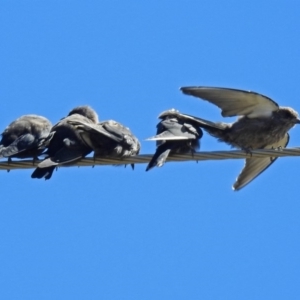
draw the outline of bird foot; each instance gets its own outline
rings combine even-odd
[[[272,147],[272,151],[273,150],[283,151],[283,147],[281,146],[277,147]]]
[[[247,156],[249,154],[252,158],[252,149],[253,151],[252,147],[243,147],[242,150],[246,152]]]
[[[32,165],[34,166],[37,160],[38,161],[39,160],[38,157],[33,157]]]
[[[283,147],[281,146],[277,147],[273,147],[271,148],[272,150],[283,151]],[[276,157],[270,157],[270,161],[272,162],[278,158]]]

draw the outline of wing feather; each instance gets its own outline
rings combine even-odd
[[[264,171],[273,163],[274,163],[277,158],[275,157],[266,157],[264,158],[249,158],[245,160],[245,165],[233,186],[234,191],[235,190],[239,190],[248,184],[258,176]],[[286,134],[283,139],[282,139],[278,142],[268,146],[264,148],[266,149],[278,148],[280,147],[285,148],[287,145],[289,141],[289,135],[287,132]]]
[[[266,117],[271,115],[273,111],[277,111],[279,107],[278,104],[271,99],[263,95],[254,92],[234,89],[225,88],[209,87],[199,87],[196,86],[192,87],[183,87],[179,89],[185,94],[194,96],[205,100],[219,107],[222,111],[222,116],[226,117],[237,116],[246,116],[250,118],[262,117]]]

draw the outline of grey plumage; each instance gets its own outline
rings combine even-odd
[[[258,176],[272,164],[277,158],[273,157],[263,157],[265,158],[260,158],[256,159],[252,158],[247,158],[245,161],[245,165],[242,171],[239,175],[236,181],[233,186],[233,190],[238,190],[245,186]],[[282,139],[276,143],[267,146],[263,149],[276,149],[280,150],[280,148],[285,148],[287,145],[289,141],[289,135],[287,132],[286,134],[283,139]]]
[[[162,112],[159,116],[160,120],[157,126],[157,135],[146,140],[153,140],[157,141],[157,148],[155,153],[148,165],[145,171],[147,171],[156,166],[161,167],[165,162],[169,154],[176,153],[186,153],[190,152],[193,154],[194,151],[200,147],[200,140],[203,134],[201,129],[191,116],[185,115],[174,109],[173,109]]]
[[[137,155],[139,153],[141,146],[139,141],[133,134],[128,127],[126,127],[120,123],[113,120],[103,121],[97,124],[90,124],[83,122],[70,120],[69,123],[74,126],[80,135],[83,140],[94,150],[94,157],[119,157],[119,158]],[[134,168],[134,164],[131,164],[132,168]]]
[[[46,152],[47,158],[41,162],[31,176],[33,178],[41,178],[50,179],[54,170],[57,165],[68,164],[78,160],[89,154],[92,150],[88,144],[81,138],[81,136],[74,126],[70,125],[69,121],[84,122],[88,124],[94,124],[98,122],[98,117],[96,112],[89,106],[80,106],[73,109],[68,115],[68,116],[60,120],[51,130],[54,134],[49,144]]]
[[[32,158],[37,159],[38,156],[42,154],[51,139],[52,135],[53,134],[49,135],[52,125],[50,121],[44,117],[36,115],[23,115],[8,125],[2,134],[2,138],[0,142],[0,157],[7,157],[9,158],[14,157],[23,159],[24,158]]]
[[[207,87],[182,87],[181,90],[184,94],[195,96],[208,101],[218,106],[222,111],[222,116],[239,116],[238,120],[233,123],[215,123],[211,126],[204,124],[203,128],[210,134],[218,139],[234,147],[240,148],[250,153],[252,149],[260,149],[283,148],[287,146],[289,139],[288,131],[296,124],[300,123],[297,112],[291,108],[287,107],[279,107],[277,103],[265,96],[257,93],[234,89]],[[255,178],[274,162],[277,158],[268,158],[264,159],[258,158],[247,158],[244,167],[233,186],[233,190],[238,190],[245,186]]]

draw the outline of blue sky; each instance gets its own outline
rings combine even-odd
[[[247,187],[235,193],[230,188],[243,165],[242,160],[171,163],[145,173],[146,165],[137,165],[134,171],[120,167],[60,168],[49,181],[30,179],[32,170],[1,172],[0,231],[0,287],[2,299],[299,299],[300,257],[299,247],[300,211],[298,174],[300,161],[296,157],[280,159]],[[227,87],[251,90],[267,95],[283,106],[290,106],[300,111],[298,95],[300,61],[299,20],[300,6],[296,1],[142,1],[2,1],[0,12],[0,67],[1,129],[22,114],[34,113],[47,116],[54,124],[76,105],[89,104],[98,112],[101,119],[114,119],[128,126],[142,140],[142,154],[154,153],[155,144],[143,140],[155,134],[158,113],[171,108],[215,121],[223,120],[217,107],[195,98],[181,95],[179,86],[200,85]],[[205,135],[201,142],[202,151],[229,150],[228,146]],[[290,146],[300,146],[300,127],[291,129]]]

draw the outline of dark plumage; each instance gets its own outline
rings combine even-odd
[[[81,136],[74,126],[70,125],[68,121],[84,122],[88,124],[94,124],[98,122],[98,117],[95,111],[88,106],[80,106],[73,109],[68,115],[68,116],[60,120],[51,130],[54,134],[49,144],[46,152],[47,158],[41,162],[31,176],[33,178],[41,178],[50,179],[54,170],[57,165],[66,164],[79,160],[91,152],[92,150],[89,145],[85,143]]]
[[[170,109],[172,110],[165,111],[159,115],[159,118],[162,119],[157,126],[157,135],[148,139],[149,140],[157,140],[157,148],[155,153],[148,165],[145,171],[147,171],[156,166],[161,167],[165,162],[169,154],[178,153],[186,153],[190,152],[193,154],[200,146],[200,138],[202,137],[203,133],[199,126],[193,119],[191,116],[185,115],[174,109]]]
[[[51,139],[52,135],[53,134],[49,135],[52,126],[51,122],[47,119],[41,116],[35,115],[24,115],[14,121],[8,125],[2,134],[2,138],[0,144],[0,157],[7,157],[9,158],[14,157],[23,159],[24,158],[30,158],[37,159],[38,156],[43,153],[47,145]]]
[[[267,97],[257,93],[240,90],[224,88],[204,87],[182,87],[181,90],[184,94],[195,96],[208,101],[218,106],[222,111],[222,116],[239,116],[238,120],[233,123],[215,123],[211,126],[204,124],[203,128],[210,134],[218,139],[234,147],[243,149],[249,153],[253,149],[260,149],[283,148],[287,146],[289,139],[288,131],[296,124],[300,123],[297,112],[291,108],[287,107],[279,107],[277,103]],[[244,167],[233,187],[234,190],[238,190],[248,184],[276,160],[276,158],[247,158]]]
[[[130,129],[124,126],[120,123],[113,120],[104,121],[97,124],[89,124],[84,122],[69,120],[71,121],[67,121],[74,126],[77,130],[81,137],[94,151],[94,157],[119,157],[119,158],[137,155],[139,153],[141,146],[137,138],[133,134]],[[132,169],[134,166],[132,163]]]

